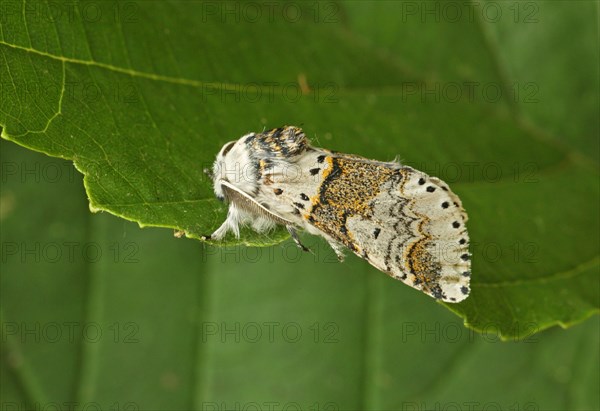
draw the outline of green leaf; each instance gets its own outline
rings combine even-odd
[[[505,338],[519,338],[555,324],[568,326],[598,312],[600,303],[597,283],[599,242],[597,137],[598,79],[588,77],[597,59],[598,44],[585,40],[573,52],[580,70],[571,72],[568,36],[574,29],[593,38],[597,4],[589,2],[579,12],[566,3],[535,3],[537,24],[513,15],[511,5],[504,5],[498,23],[483,13],[481,4],[461,5],[462,19],[455,21],[442,13],[437,21],[405,8],[421,4],[360,2],[303,4],[298,21],[291,21],[290,9],[282,8],[272,16],[261,8],[261,18],[252,19],[239,8],[231,17],[223,6],[185,5],[181,2],[115,3],[106,2],[58,3],[72,13],[49,22],[50,3],[8,2],[3,18],[0,42],[2,87],[0,114],[2,137],[32,149],[72,161],[82,174],[91,210],[103,210],[145,226],[171,227],[195,238],[216,228],[225,217],[225,208],[214,199],[210,182],[203,174],[222,144],[247,132],[287,124],[301,124],[317,145],[388,161],[400,153],[402,161],[446,180],[465,201],[473,247],[472,297],[450,308],[476,330],[496,329]],[[285,239],[282,229],[267,236],[244,232],[242,244],[269,245]],[[585,93],[570,90],[563,97],[567,73]],[[534,61],[543,48],[554,49],[559,38],[564,46],[560,54],[548,53]],[[569,15],[558,27],[550,23],[565,8]],[[534,23],[537,41],[528,41]],[[372,275],[381,275],[367,266]]]
[[[461,319],[419,293],[383,275],[376,275],[367,263],[355,257],[340,265],[324,243],[306,239],[318,256],[300,252],[291,240],[274,247],[206,247],[203,254],[197,241],[175,239],[167,230],[145,229],[105,213],[89,214],[81,179],[68,162],[48,157],[0,140],[0,163],[2,167],[1,216],[2,271],[0,277],[1,326],[0,395],[5,410],[47,409],[180,410],[296,410],[486,409],[491,410],[599,409],[600,317],[565,330],[554,328],[537,334],[525,333],[516,341],[502,342],[491,328],[480,334],[463,327]]]

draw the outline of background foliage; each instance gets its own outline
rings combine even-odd
[[[597,3],[556,2],[375,2],[273,3],[258,10],[255,3],[133,2],[27,3],[8,1],[2,14],[0,123],[3,138],[63,160],[54,159],[2,141],[2,403],[22,405],[70,402],[135,409],[227,409],[274,404],[305,409],[426,409],[475,404],[503,409],[599,409],[598,316],[566,331],[550,325],[570,325],[598,312],[598,74]],[[192,238],[215,228],[225,216],[202,172],[223,143],[250,131],[283,124],[301,124],[317,145],[380,159],[392,159],[398,152],[404,162],[447,180],[461,197],[470,216],[469,228],[473,244],[473,293],[465,303],[446,307],[384,276],[356,257],[340,265],[323,242],[306,237],[316,255],[301,255],[290,241],[264,248],[202,246],[198,241],[175,239],[169,230],[145,229],[105,213],[89,214],[88,206],[140,223],[182,229]],[[245,234],[245,244],[272,245],[283,239],[278,232],[269,237]]]

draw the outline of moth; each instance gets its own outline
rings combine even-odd
[[[301,242],[297,234],[298,228],[325,238],[342,261],[344,246],[379,270],[437,299],[447,302],[460,302],[469,296],[470,265],[469,238],[466,227],[467,215],[460,200],[442,180],[396,162],[382,162],[311,146],[302,129],[294,126],[285,126],[260,133],[250,133],[224,145],[218,154],[211,172],[216,198],[228,203],[227,219],[212,234],[204,236],[205,240],[221,240],[230,230],[239,238],[241,225],[249,225],[258,232],[265,232],[277,225],[284,225],[296,244],[304,250],[308,250]]]

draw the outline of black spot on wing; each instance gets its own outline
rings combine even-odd
[[[445,296],[440,286],[438,285],[436,285],[432,287],[430,291],[433,297],[437,299],[443,299]]]

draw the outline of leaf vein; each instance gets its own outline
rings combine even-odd
[[[133,77],[137,77],[177,84],[195,87],[220,87],[224,89],[234,91],[238,89],[238,86],[234,84],[218,82],[207,82],[183,78],[177,78],[169,76],[150,73],[131,69],[127,69],[109,64],[99,62],[91,60],[89,61],[68,57],[61,56],[37,50],[30,47],[24,47],[8,43],[4,41],[0,41],[0,45],[39,55],[51,59],[68,63],[97,67],[120,73],[129,75]]]

